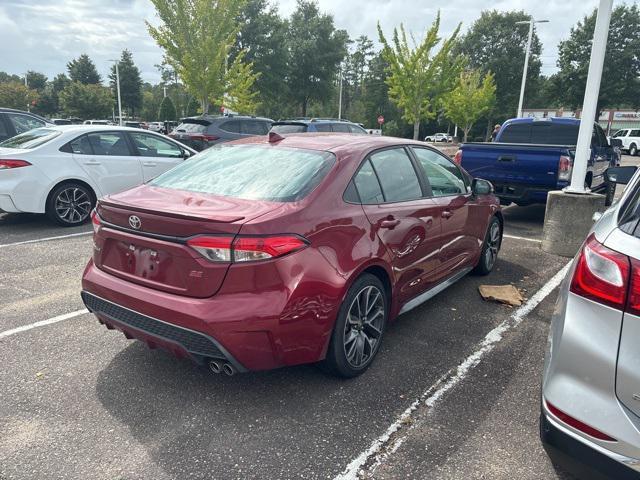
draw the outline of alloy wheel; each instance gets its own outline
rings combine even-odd
[[[63,222],[70,224],[82,223],[89,215],[92,207],[91,197],[88,192],[83,189],[73,186],[62,190],[55,199],[54,206],[56,214]]]
[[[367,365],[373,358],[379,345],[385,320],[385,306],[383,294],[376,286],[369,285],[360,290],[350,305],[347,315],[344,331],[344,349],[347,361],[351,367],[360,369]]]
[[[487,269],[491,270],[496,262],[500,245],[500,227],[498,222],[493,222],[490,229],[489,235],[487,241],[487,247],[485,251],[485,260]]]

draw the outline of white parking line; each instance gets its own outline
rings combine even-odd
[[[507,331],[519,325],[526,316],[532,311],[561,283],[569,268],[570,262],[558,272],[523,305],[516,310],[511,316],[488,333],[480,343],[477,350],[466,358],[461,364],[450,370],[413,402],[383,434],[373,441],[369,448],[352,460],[341,474],[337,475],[334,480],[353,480],[357,479],[362,468],[369,462],[369,473],[376,469],[388,456],[396,451],[404,440],[408,432],[407,421],[418,407],[423,403],[430,408],[448,391],[465,379],[467,375],[481,360],[489,352],[500,342]],[[404,435],[397,434],[405,427]]]
[[[37,243],[45,241],[56,240],[60,239],[81,236],[93,234],[92,230],[88,232],[82,232],[64,235],[30,240],[5,244],[0,244],[0,248],[15,246],[27,244]]]
[[[83,309],[61,315],[45,320],[26,325],[2,332],[0,332],[0,339],[4,338],[26,331],[48,325],[60,322],[66,320],[88,313],[88,309]]]
[[[506,238],[519,240],[532,242],[536,243],[540,243],[543,241],[542,240],[512,235],[506,234],[504,234],[503,237]]]

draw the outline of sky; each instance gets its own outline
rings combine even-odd
[[[156,83],[161,79],[154,65],[162,62],[162,51],[148,35],[145,20],[156,25],[158,21],[150,0],[0,0],[0,70],[19,75],[29,70],[42,72],[51,78],[57,74],[66,71],[66,62],[82,53],[87,53],[94,61],[103,78],[108,74],[111,60],[119,57],[121,51],[126,48],[131,51],[145,81]],[[542,61],[544,74],[551,74],[556,70],[557,44],[569,35],[571,27],[597,6],[597,0],[500,0],[487,1],[466,0],[318,0],[321,10],[334,16],[336,27],[347,30],[353,39],[363,34],[377,40],[376,25],[379,20],[384,31],[390,35],[393,28],[402,23],[419,38],[435,19],[437,11],[441,11],[441,35],[448,35],[460,21],[465,31],[484,9],[509,10],[524,10],[537,19],[547,19],[551,22],[539,25],[537,31],[543,45]],[[270,0],[279,7],[281,15],[288,16],[295,8],[296,0]],[[527,27],[517,27],[522,29],[525,36]],[[613,4],[624,3],[619,0]]]

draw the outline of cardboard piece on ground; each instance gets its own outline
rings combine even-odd
[[[524,299],[520,291],[514,285],[479,285],[479,291],[484,300],[490,300],[509,305],[516,306],[522,305]]]

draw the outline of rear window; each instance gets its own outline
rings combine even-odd
[[[333,154],[326,152],[298,149],[249,145],[220,145],[207,150],[151,181],[149,185],[167,188],[254,200],[290,202],[302,199],[318,185],[335,163]]]
[[[524,123],[507,125],[500,137],[500,143],[523,143],[539,145],[576,145],[580,125],[553,123],[541,123]]]
[[[519,123],[517,124],[510,124],[505,127],[501,134],[499,138],[500,143],[529,143],[531,136],[531,123]]]
[[[61,135],[61,131],[45,128],[38,128],[13,137],[0,143],[0,147],[10,148],[29,149],[35,148],[48,142],[57,136]]]
[[[187,122],[183,122],[177,126],[175,130],[178,132],[195,133],[203,133],[206,131],[207,125],[203,123]]]
[[[298,133],[303,133],[307,131],[307,126],[300,124],[301,125],[293,124],[285,124],[283,125],[272,125],[271,131],[279,134]]]

